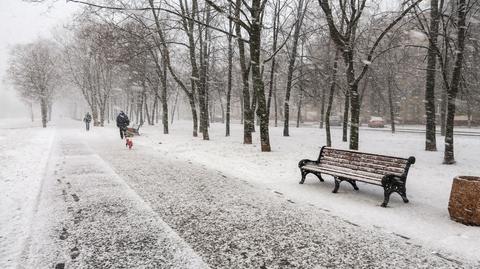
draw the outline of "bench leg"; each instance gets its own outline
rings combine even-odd
[[[299,184],[304,184],[306,176],[309,172],[305,170],[301,169],[301,182],[300,180]]]
[[[392,176],[385,176],[382,180],[382,184],[384,188],[384,201],[381,206],[386,207],[389,201],[389,198],[391,194],[395,192],[399,194],[404,202],[404,203],[408,203],[409,202],[406,195],[405,181],[398,177]]]
[[[324,180],[321,175],[321,173],[317,173],[319,172],[315,173],[315,175],[319,178],[320,182],[324,182]]]
[[[348,182],[353,186],[354,190],[358,191],[359,189],[357,185],[355,180],[345,180]]]
[[[341,180],[336,177],[334,179],[335,186],[333,191],[331,192],[333,193],[337,193],[340,186],[340,184],[342,180]]]
[[[381,206],[386,208],[389,202],[389,198],[393,191],[392,191],[388,188],[384,188],[384,200],[382,204],[381,205]]]
[[[406,194],[406,190],[404,186],[399,192],[404,203],[408,203],[409,201]]]

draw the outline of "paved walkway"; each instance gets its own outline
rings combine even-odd
[[[57,135],[40,199],[36,220],[32,229],[31,238],[25,250],[20,268],[194,268],[209,268],[202,260],[152,209],[149,204],[145,202],[120,178],[111,169],[79,136],[73,135],[71,130],[60,130]]]
[[[24,268],[113,268],[344,268],[475,268],[447,254],[437,253],[414,244],[398,235],[386,234],[373,229],[364,228],[329,214],[324,210],[313,206],[297,204],[284,198],[281,193],[259,189],[240,179],[231,178],[197,165],[179,160],[171,160],[148,148],[136,145],[132,151],[127,150],[114,132],[110,138],[93,133],[79,134],[67,128],[59,129],[37,213],[38,224],[32,230],[32,242],[24,253]]]

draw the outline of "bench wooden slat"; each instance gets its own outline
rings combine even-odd
[[[360,181],[376,185],[381,185],[381,179],[375,178],[370,177],[362,175],[349,173],[345,171],[341,171],[325,168],[327,167],[324,167],[312,166],[307,168],[310,170],[315,171],[334,176],[342,177]]]
[[[322,156],[320,157],[328,157],[349,160],[349,161],[366,162],[370,162],[376,164],[385,166],[389,166],[403,169],[407,163],[407,161],[402,160],[404,159],[399,160],[380,158],[376,158],[373,156],[366,156],[347,154],[343,154],[332,152],[327,152],[322,152]]]
[[[376,178],[380,180],[383,178],[384,174],[374,173],[369,172],[365,171],[352,169],[344,167],[340,167],[330,164],[322,163],[317,166],[320,167],[335,170],[335,169],[340,171],[350,173],[354,175],[357,174],[368,177],[375,178]]]
[[[329,164],[334,166],[343,167],[350,169],[361,171],[369,172],[370,173],[384,175],[388,174],[392,174],[403,175],[404,169],[388,167],[378,165],[359,162],[349,162],[351,161],[341,159],[328,157],[324,157],[319,164]]]
[[[369,153],[361,152],[352,150],[340,149],[325,147],[322,152],[326,153],[329,152],[340,154],[353,155],[358,155],[362,157],[382,160],[392,160],[392,161],[401,163],[404,162],[408,162],[408,159],[404,158],[397,157],[384,155]]]

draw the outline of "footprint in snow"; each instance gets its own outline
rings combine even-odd
[[[75,202],[78,202],[79,200],[79,198],[77,194],[72,194],[72,196]]]
[[[64,240],[68,238],[68,233],[66,228],[62,228],[62,231],[59,237],[61,240]]]
[[[80,254],[80,252],[78,248],[76,247],[75,247],[71,249],[70,252],[70,256],[72,260],[76,259]]]

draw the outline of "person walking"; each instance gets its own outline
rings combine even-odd
[[[90,123],[92,119],[91,114],[90,116],[89,112],[87,112],[83,120],[85,123],[86,127],[86,131],[89,131],[90,125]]]
[[[129,125],[130,121],[128,118],[128,116],[122,111],[120,111],[120,112],[116,119],[116,124],[120,131],[120,136],[122,140],[125,136],[125,132],[127,131],[127,126]]]

